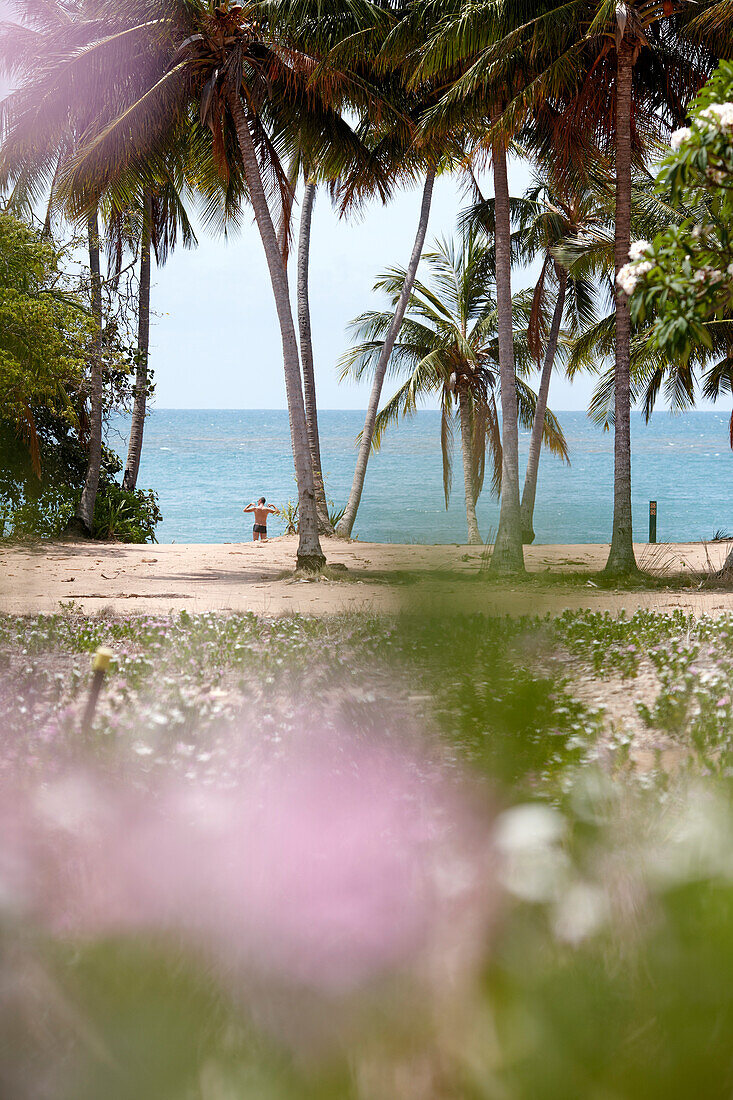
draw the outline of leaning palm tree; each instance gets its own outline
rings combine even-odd
[[[425,258],[431,277],[429,284],[416,280],[398,341],[392,346],[390,369],[406,379],[377,415],[372,448],[377,449],[387,428],[404,416],[413,415],[421,401],[436,397],[440,405],[444,495],[447,508],[452,480],[452,438],[457,409],[463,462],[464,491],[469,544],[481,544],[475,505],[482,489],[487,451],[492,469],[492,490],[499,491],[502,473],[501,433],[495,395],[499,378],[498,365],[497,311],[493,295],[493,250],[479,232],[470,232],[457,244],[440,240]],[[376,370],[393,314],[390,310],[364,313],[351,324],[356,343],[341,359],[343,376],[359,379]],[[535,415],[536,397],[523,381],[516,379],[517,403],[521,424],[528,427]],[[557,454],[567,459],[565,441],[555,417],[547,410],[543,419],[544,441]],[[386,292],[395,304],[403,290],[407,275],[403,269],[393,269],[379,279],[375,288]],[[531,364],[525,334],[516,340],[518,363],[527,369]],[[529,320],[530,301],[525,294],[516,312]]]
[[[210,130],[212,153],[224,177],[235,160],[240,166],[264,249],[281,332],[284,370],[299,499],[300,526],[297,565],[308,570],[319,570],[325,561],[320,543],[297,342],[286,273],[273,212],[289,210],[293,194],[281,161],[281,152],[292,145],[292,134],[306,135],[314,156],[326,160],[329,154],[323,121],[330,113],[309,85],[315,66],[312,59],[278,38],[275,9],[262,10],[224,2],[213,9],[203,0],[149,1],[146,21],[137,29],[167,46],[167,63],[142,95],[97,133],[87,135],[65,180],[72,193],[90,198],[120,170],[153,162],[177,141],[194,111]]]
[[[402,287],[375,366],[350,494],[336,529],[339,536],[350,537],[363,490],[381,396],[390,356],[404,319],[425,242],[436,176],[450,167],[462,150],[462,128],[434,129],[430,136],[419,133],[422,118],[436,102],[437,92],[432,80],[413,81],[416,52],[424,41],[425,31],[412,0],[399,0],[394,4],[374,4],[376,15],[364,32],[351,35],[328,55],[328,68],[334,75],[347,71],[351,80],[355,72],[362,89],[369,88],[373,106],[368,103],[369,138],[374,163],[351,174],[338,185],[343,207],[353,203],[354,198],[372,197],[376,193],[386,200],[399,185],[421,187],[417,228]]]

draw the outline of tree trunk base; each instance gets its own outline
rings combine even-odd
[[[67,522],[61,534],[63,538],[88,540],[92,538],[92,532],[78,516],[73,516]]]
[[[638,576],[640,572],[634,555],[633,546],[624,546],[620,547],[612,545],[607,562],[602,572],[605,577],[629,577]]]
[[[528,528],[523,528],[522,533],[522,541],[523,545],[531,545],[534,541],[535,537],[535,533],[532,526]]]
[[[323,554],[304,554],[298,553],[296,556],[296,570],[313,574],[322,572],[327,560]]]
[[[499,548],[495,546],[490,559],[489,568],[490,573],[496,575],[523,575],[526,571],[521,549],[518,555],[511,547]]]

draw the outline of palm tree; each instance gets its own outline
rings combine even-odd
[[[180,195],[181,184],[171,176],[154,186],[149,185],[134,189],[139,211],[135,226],[139,252],[139,284],[137,308],[137,353],[133,405],[127,454],[122,484],[124,489],[135,490],[141,458],[149,388],[149,348],[151,269],[153,253],[158,267],[164,264],[180,233],[184,247],[192,247],[196,239]]]
[[[721,49],[730,51],[733,14],[725,3],[670,0],[656,5],[640,0],[611,5],[595,0],[579,0],[560,9],[549,36],[543,26],[535,36],[535,47],[542,41],[549,64],[523,103],[545,101],[545,112],[554,114],[555,154],[564,157],[560,126],[583,135],[596,151],[613,156],[615,164],[614,264],[616,273],[627,262],[631,240],[633,165],[640,167],[660,136],[683,121],[690,100],[708,76]],[[610,574],[636,572],[632,538],[630,420],[632,326],[627,298],[617,289],[615,307],[614,373],[614,513],[611,546],[605,570]],[[707,31],[704,18],[709,17],[713,30]]]
[[[303,191],[298,241],[297,266],[297,309],[305,409],[319,528],[320,533],[332,536],[334,531],[328,512],[322,469],[318,420],[314,359],[312,339],[309,290],[309,272],[312,217],[316,196],[317,184],[312,174],[307,173]]]
[[[548,158],[562,171],[572,167],[579,170],[594,157],[611,155],[615,162],[615,269],[626,263],[630,244],[631,164],[640,166],[670,122],[679,126],[691,97],[708,75],[717,55],[730,50],[731,7],[727,0],[682,0],[610,2],[606,0],[537,0],[531,3],[488,0],[445,19],[436,29],[426,60],[429,70],[459,70],[443,100],[442,117],[464,103],[473,111],[482,106],[489,125],[485,143],[498,142],[527,125],[540,138],[532,143],[537,157]],[[617,293],[615,324],[615,453],[613,537],[606,570],[611,574],[635,571],[631,521],[629,363],[631,331],[628,303]],[[511,91],[493,116],[487,102],[499,86]],[[497,35],[502,18],[507,29]]]
[[[476,503],[482,489],[487,449],[493,470],[492,487],[498,493],[502,472],[502,446],[495,392],[498,380],[497,308],[492,296],[493,250],[478,231],[468,232],[457,247],[453,242],[436,241],[435,250],[424,257],[432,276],[428,285],[416,280],[399,339],[393,346],[389,364],[394,373],[408,377],[377,415],[371,449],[379,449],[384,431],[401,418],[415,413],[419,402],[432,396],[440,401],[444,491],[447,508],[452,480],[452,437],[457,405],[462,450],[465,500],[469,544],[482,543],[476,516]],[[393,315],[390,311],[363,313],[351,326],[357,343],[341,359],[343,375],[358,379],[376,368]],[[543,418],[544,440],[556,454],[567,457],[564,439],[555,417],[548,411]],[[395,303],[403,291],[407,274],[404,269],[393,269],[379,279],[375,288],[386,292]],[[536,399],[524,382],[516,379],[517,401],[521,423],[528,425],[535,415]],[[516,340],[519,363],[526,368],[531,364],[525,336]],[[525,294],[517,312],[529,321],[529,302]]]
[[[594,287],[586,272],[576,269],[570,275],[567,264],[558,257],[557,250],[565,240],[593,230],[597,222],[598,190],[573,188],[553,179],[551,173],[546,170],[536,172],[534,181],[521,200],[512,200],[512,211],[518,225],[512,240],[512,258],[529,263],[539,254],[543,261],[533,296],[528,328],[528,344],[540,375],[535,414],[532,425],[521,504],[522,536],[524,544],[534,541],[533,518],[545,415],[551,377],[558,350],[563,320],[567,314],[571,335],[576,335],[595,321]],[[493,237],[495,225],[494,200],[484,198],[473,178],[476,201],[459,214],[459,226],[465,231],[482,230],[490,241]],[[548,326],[548,291],[554,291],[554,304]]]
[[[157,6],[158,16],[140,24],[140,30],[167,43],[168,61],[143,94],[97,135],[88,135],[67,176],[78,193],[104,187],[119,169],[148,163],[174,142],[194,111],[211,130],[213,154],[224,177],[236,159],[241,167],[265,253],[281,332],[285,379],[298,488],[300,524],[297,563],[300,568],[319,570],[325,561],[320,544],[297,341],[289,297],[287,276],[273,217],[273,207],[289,210],[293,195],[278,152],[292,143],[291,134],[305,135],[315,158],[327,160],[329,153],[323,120],[333,114],[316,97],[308,82],[314,71],[314,61],[278,38],[276,26],[259,11],[225,1],[212,11],[204,0],[179,0]]]
[[[421,200],[416,234],[411,255],[405,271],[405,277],[402,289],[395,303],[395,309],[385,335],[377,362],[375,366],[364,426],[362,430],[352,486],[345,509],[336,529],[338,535],[346,538],[350,537],[363,490],[369,456],[371,450],[383,385],[389,359],[401,328],[421,257],[429,219],[436,169],[432,164],[426,171]]]
[[[375,164],[384,166],[382,176],[361,172],[356,184],[348,180],[344,189],[349,196],[353,187],[372,195],[377,188],[385,199],[399,183],[409,184],[421,183],[421,197],[416,232],[402,287],[376,363],[349,497],[336,529],[340,537],[350,537],[361,498],[383,386],[391,353],[400,331],[417,273],[427,232],[435,180],[439,171],[449,168],[462,149],[462,135],[460,125],[440,129],[435,127],[429,136],[420,131],[421,121],[438,99],[433,80],[414,79],[416,54],[425,40],[425,29],[417,7],[411,0],[399,0],[395,5],[374,5],[388,13],[390,24],[376,17],[366,34],[356,35],[337,51],[335,64],[351,66],[357,61],[360,79],[372,88],[372,99],[377,108],[371,110],[372,149]],[[392,183],[385,187],[384,177]]]
[[[533,72],[533,59],[522,51],[519,32],[543,4],[490,0],[467,10],[463,4],[450,3],[443,8],[444,13],[426,41],[415,79],[433,78],[447,89],[424,123],[427,132],[439,131],[461,118],[464,133],[470,135],[474,164],[489,158],[493,171],[494,195],[494,224],[503,457],[500,517],[490,568],[497,573],[524,572],[519,482],[516,374],[514,356],[511,277],[511,203],[508,184],[507,158],[519,124],[506,111],[517,91],[525,86]],[[483,55],[488,51],[493,61],[489,75],[482,71]],[[501,56],[496,53],[498,42],[503,43]]]

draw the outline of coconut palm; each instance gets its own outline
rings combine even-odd
[[[377,189],[385,200],[399,186],[420,186],[421,195],[416,232],[402,287],[376,363],[349,497],[336,529],[339,536],[348,537],[352,530],[362,493],[387,367],[405,315],[425,242],[436,176],[449,168],[462,151],[462,132],[459,124],[440,129],[435,126],[429,135],[420,131],[421,120],[437,101],[438,93],[432,80],[414,81],[416,55],[425,40],[425,28],[413,0],[399,0],[396,4],[376,4],[379,15],[365,33],[352,36],[329,57],[330,69],[356,70],[362,87],[369,86],[374,107],[370,112],[370,135],[374,164],[381,167],[381,176],[373,169],[347,180],[340,192],[351,202],[353,191],[371,197]]]
[[[464,491],[469,543],[482,543],[476,516],[476,502],[482,490],[487,449],[493,471],[492,486],[498,492],[502,474],[501,434],[495,396],[498,378],[497,306],[492,295],[493,250],[478,231],[468,232],[458,244],[440,240],[424,258],[431,275],[429,284],[416,280],[399,339],[391,350],[390,365],[391,372],[406,379],[377,415],[371,448],[379,448],[384,431],[402,417],[414,414],[420,401],[437,396],[441,410],[441,438],[444,494],[447,508],[452,480],[452,439],[457,407],[463,461]],[[363,313],[351,326],[356,343],[341,359],[343,375],[359,379],[376,369],[393,315],[391,311]],[[407,273],[404,269],[393,269],[379,279],[375,288],[388,293],[394,305],[403,291]],[[545,443],[556,453],[567,458],[564,438],[555,417],[547,411],[543,423]],[[535,414],[536,397],[524,382],[517,378],[517,403],[521,422],[527,427]],[[517,341],[518,361],[527,369],[531,364],[525,337]],[[529,321],[530,301],[525,294],[518,310]]]
[[[329,516],[322,471],[312,336],[309,291],[309,272],[312,219],[316,196],[317,182],[311,173],[306,173],[303,190],[299,228],[297,259],[297,309],[305,409],[319,528],[322,534],[333,535],[334,529]]]
[[[79,193],[88,179],[92,189],[102,187],[121,165],[132,168],[161,155],[195,110],[212,133],[212,152],[224,176],[236,160],[242,171],[264,249],[281,332],[286,387],[299,497],[300,532],[297,563],[305,569],[319,569],[325,560],[319,543],[316,507],[296,335],[289,297],[288,282],[272,211],[288,211],[293,195],[280,155],[292,144],[292,134],[305,135],[315,158],[326,160],[329,152],[324,121],[331,113],[319,100],[308,83],[314,71],[314,60],[279,39],[276,27],[269,17],[277,13],[225,2],[212,10],[204,0],[153,4],[145,25],[146,33],[168,43],[168,61],[144,93],[104,129],[87,139],[77,154],[70,178]]]
[[[142,452],[144,429],[149,391],[149,344],[151,271],[153,255],[158,266],[162,266],[180,238],[184,247],[192,247],[197,241],[181,196],[186,184],[172,165],[172,170],[166,179],[153,184],[149,179],[142,181],[133,178],[128,181],[129,193],[124,208],[120,208],[123,180],[117,183],[115,199],[101,204],[107,227],[108,269],[112,278],[119,277],[125,255],[129,250],[139,261],[139,275],[137,301],[137,338],[135,376],[130,432],[122,485],[126,490],[135,490]]]
[[[537,156],[550,159],[562,169],[584,167],[580,157],[612,156],[615,163],[615,259],[617,271],[629,258],[632,164],[640,166],[670,122],[679,126],[691,97],[708,75],[716,57],[730,50],[731,5],[723,0],[666,0],[657,4],[642,0],[618,3],[607,0],[576,0],[526,3],[490,0],[448,16],[436,29],[426,59],[430,72],[459,70],[443,100],[442,117],[464,104],[475,109],[511,76],[515,88],[494,120],[484,106],[488,129],[484,142],[497,141],[529,124],[540,140],[532,143]],[[614,511],[612,544],[606,569],[610,573],[635,571],[631,521],[629,409],[629,353],[631,333],[628,303],[617,294],[615,364],[616,375]],[[503,35],[496,34],[497,11],[511,24]]]
[[[538,37],[543,40],[550,64],[529,96],[535,104],[545,99],[545,112],[554,116],[555,152],[564,155],[559,125],[583,135],[592,147],[615,160],[614,264],[616,272],[627,262],[631,238],[633,165],[642,166],[645,157],[655,152],[657,139],[684,120],[687,105],[710,73],[717,57],[730,51],[733,14],[729,5],[711,0],[693,4],[687,0],[667,0],[662,5],[635,1],[613,5],[579,1],[565,6],[549,36],[541,28]],[[627,298],[617,290],[615,306],[614,389],[614,513],[612,540],[606,571],[612,574],[635,571],[631,521],[630,380],[632,330]]]
[[[597,212],[598,190],[574,188],[552,179],[551,173],[545,170],[536,172],[535,179],[521,200],[513,200],[512,211],[517,227],[512,240],[512,257],[522,262],[530,262],[537,256],[542,257],[542,265],[533,296],[528,328],[528,345],[540,374],[535,415],[532,423],[521,505],[523,543],[534,541],[533,518],[545,413],[551,377],[558,351],[563,321],[566,316],[570,326],[568,336],[576,336],[596,320],[595,295],[591,274],[577,268],[571,273],[555,252],[564,241],[593,231],[599,223]],[[489,240],[493,239],[495,224],[493,199],[483,198],[474,179],[473,186],[476,201],[459,214],[459,224],[464,231],[475,229],[483,231]]]
[[[509,193],[507,160],[520,121],[507,113],[507,107],[534,76],[534,59],[522,50],[521,30],[544,5],[505,0],[488,0],[467,10],[463,4],[450,2],[442,8],[443,17],[432,25],[417,71],[417,79],[433,78],[445,88],[442,98],[424,122],[426,132],[439,131],[461,119],[464,131],[471,138],[473,162],[489,161],[493,169],[498,337],[501,391],[503,461],[500,518],[490,569],[503,574],[524,571],[519,483],[519,463],[511,281],[511,201]],[[493,63],[487,75],[480,65],[487,50]],[[499,41],[503,44],[500,56],[496,53]]]

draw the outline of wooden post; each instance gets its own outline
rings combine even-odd
[[[655,544],[657,540],[657,501],[649,501],[649,544]]]

